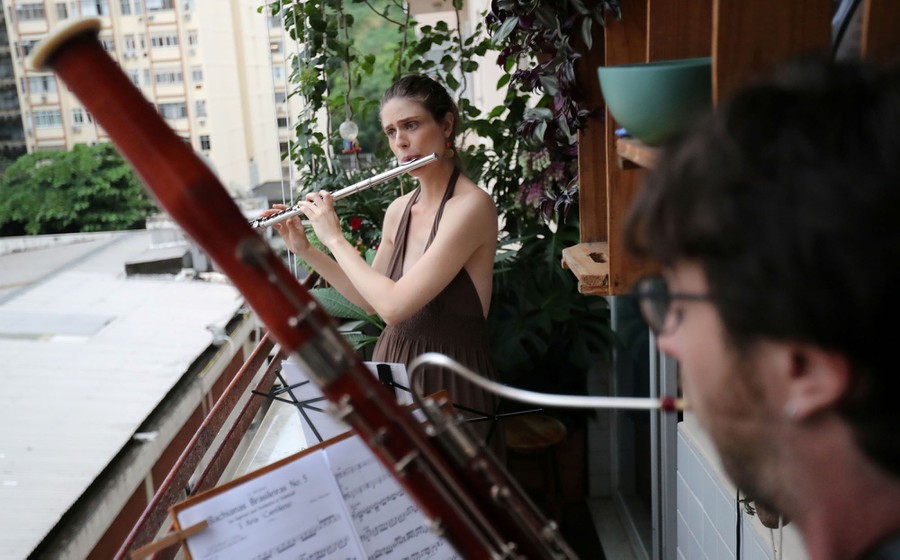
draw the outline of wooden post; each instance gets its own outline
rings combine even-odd
[[[863,6],[862,23],[861,56],[884,64],[895,64],[900,63],[900,11],[900,3],[896,0],[865,0]]]

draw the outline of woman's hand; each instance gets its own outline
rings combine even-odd
[[[298,208],[306,215],[320,241],[332,251],[336,243],[345,240],[341,231],[339,218],[334,210],[332,194],[323,190],[316,193],[307,194],[306,200],[298,204]]]
[[[273,224],[274,229],[280,234],[288,249],[293,253],[299,255],[311,247],[303,225],[299,217],[295,216],[286,220]],[[260,216],[265,217],[287,209],[289,206],[282,204],[274,204],[272,209],[266,211]]]

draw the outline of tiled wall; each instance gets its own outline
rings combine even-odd
[[[678,560],[790,560],[803,560],[807,558],[792,527],[788,526],[781,535],[762,526],[756,517],[742,512],[741,548],[740,553],[736,550],[737,532],[736,490],[724,477],[707,452],[709,445],[696,426],[682,421],[678,428],[677,524]],[[782,553],[779,557],[776,551],[780,540]]]

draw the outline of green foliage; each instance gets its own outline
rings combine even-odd
[[[369,251],[376,251],[381,241],[381,228],[385,211],[390,202],[402,194],[405,182],[392,181],[363,191],[335,202],[335,208],[341,219],[342,230],[350,242],[363,254]]]
[[[561,249],[579,243],[579,227],[576,219],[558,224],[556,230],[533,228],[523,237],[508,240],[508,244],[499,251],[495,264],[494,291],[489,322],[496,364],[505,381],[554,392],[578,392],[584,390],[583,375],[599,357],[608,358],[612,333],[608,324],[609,311],[606,299],[580,294],[574,276],[560,266]]]
[[[20,229],[27,234],[41,234],[121,230],[143,227],[146,217],[157,211],[156,206],[132,171],[110,143],[93,146],[77,145],[69,152],[38,152],[22,156],[7,169],[0,181],[0,222],[7,233]]]
[[[376,314],[369,315],[359,307],[352,303],[332,287],[317,287],[310,290],[311,295],[318,301],[329,315],[335,318],[343,320],[343,333],[353,348],[358,350],[375,342],[385,325],[382,319]],[[371,263],[375,255],[375,251],[369,250],[365,255],[367,262]]]
[[[524,92],[542,92],[543,98],[519,125],[520,133],[534,142],[562,146],[573,144],[576,140],[577,131],[585,128],[590,112],[581,106],[583,96],[575,75],[575,63],[581,56],[576,41],[588,49],[592,48],[593,25],[604,25],[606,12],[611,14],[621,20],[620,0],[596,0],[589,2],[578,0],[493,0],[486,21],[496,46],[500,51],[497,63],[508,71],[509,85]]]
[[[368,315],[360,308],[350,302],[335,289],[331,287],[318,287],[310,290],[311,295],[319,302],[327,313],[333,317],[342,320],[344,327],[343,334],[354,349],[358,350],[374,343],[385,326],[382,320],[376,315]]]

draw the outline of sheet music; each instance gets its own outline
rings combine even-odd
[[[326,411],[328,404],[327,400],[315,384],[309,381],[309,376],[299,363],[289,359],[282,361],[282,371],[286,381],[291,388],[290,390],[296,400],[303,403],[302,410],[298,410],[306,440],[310,446],[329,439],[346,432],[350,429],[348,425],[331,417]],[[397,398],[397,402],[404,405],[413,403],[412,395],[405,388],[409,387],[408,375],[404,364],[389,363],[390,369],[394,384],[399,386],[394,392]],[[365,363],[377,378],[377,362],[365,362]]]
[[[210,524],[206,529],[188,538],[187,545],[193,560],[232,560],[238,558],[249,560],[306,559],[321,558],[366,559],[324,452],[318,451],[301,457],[281,467],[244,482],[239,490],[222,492],[177,512],[177,518],[181,527],[186,528],[205,520]]]
[[[357,435],[330,445],[327,449],[327,457],[342,493],[363,549],[369,559],[396,558],[427,560],[446,560],[459,558],[451,545],[431,532],[427,525],[427,519],[390,473]]]

